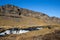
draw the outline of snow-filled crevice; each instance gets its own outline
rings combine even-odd
[[[29,28],[20,29],[18,28],[14,28],[8,29],[2,32],[0,32],[0,36],[2,36],[12,34],[19,34],[26,33],[32,31],[44,29],[41,27],[31,27]]]

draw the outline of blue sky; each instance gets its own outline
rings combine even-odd
[[[41,12],[46,14],[50,16],[55,16],[60,18],[60,0],[0,0],[0,6],[3,5],[7,4],[11,4],[16,6],[24,8],[35,11]]]

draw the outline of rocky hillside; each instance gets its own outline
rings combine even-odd
[[[30,26],[28,27],[33,26],[39,25],[37,26],[46,25],[51,25],[60,24],[60,18],[54,17],[49,17],[49,16],[45,14],[40,12],[36,12],[31,10],[26,9],[17,7],[18,6],[10,5],[9,4],[7,5],[0,6],[0,26],[6,26],[10,27],[14,26],[17,27],[15,26],[23,27],[27,27]]]

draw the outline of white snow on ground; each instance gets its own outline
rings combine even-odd
[[[23,33],[30,32],[27,30],[20,30],[19,34],[20,32],[20,34]]]
[[[14,31],[7,30],[4,32],[0,33],[0,35],[5,35],[5,33],[8,34],[20,34],[24,33],[29,32],[28,30],[24,30]]]
[[[42,28],[35,28],[39,30],[42,29],[44,28]]]
[[[3,33],[10,34],[10,30],[7,30]]]
[[[0,33],[0,35],[5,35],[5,33]]]
[[[30,32],[29,30],[7,30],[1,33],[0,34],[1,35],[12,34],[20,34]],[[37,31],[37,29],[40,30],[44,28],[36,28]],[[33,30],[32,29],[32,31],[33,31]]]

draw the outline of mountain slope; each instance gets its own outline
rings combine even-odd
[[[31,10],[26,9],[17,7],[18,6],[11,5],[7,4],[9,5],[0,6],[0,26],[3,27],[8,27],[6,28],[13,27],[23,27],[21,28],[26,27],[38,26],[45,25],[55,25],[60,24],[60,18],[54,17],[49,17],[49,16],[45,14],[40,12],[36,12]]]

